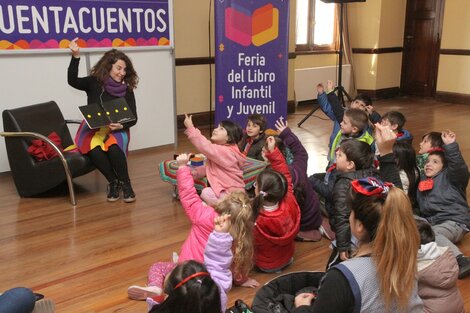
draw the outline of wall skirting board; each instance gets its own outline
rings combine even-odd
[[[436,91],[436,97],[435,95],[436,100],[440,101],[445,102],[460,104],[470,104],[470,95],[468,94],[464,94],[452,92]]]
[[[396,97],[400,95],[400,88],[398,87],[391,87],[389,88],[384,88],[375,90],[359,89],[357,90],[357,94],[362,93],[369,95],[373,100],[377,100],[391,98]]]

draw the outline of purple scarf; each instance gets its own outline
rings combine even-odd
[[[109,76],[105,81],[104,83],[104,87],[107,92],[111,95],[119,97],[124,97],[126,93],[127,89],[127,84],[117,82],[114,80]]]

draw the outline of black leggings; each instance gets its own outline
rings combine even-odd
[[[98,146],[93,149],[87,154],[90,158],[92,162],[95,166],[105,177],[109,183],[117,179],[123,182],[129,182],[129,177],[127,163],[127,159],[125,153],[120,149],[118,145],[114,144],[109,147],[107,152],[102,150],[101,147]]]

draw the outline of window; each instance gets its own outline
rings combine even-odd
[[[328,50],[334,50],[336,47],[337,38],[336,31],[336,16],[335,11],[336,5],[324,3],[320,0],[297,0],[296,25],[296,51],[303,51]]]

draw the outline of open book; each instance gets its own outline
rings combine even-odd
[[[108,101],[101,103],[103,104],[93,103],[83,106],[78,107],[90,129],[105,127],[111,123],[119,123],[123,124],[132,121],[137,120],[134,114],[126,102],[125,98],[119,98]]]

